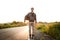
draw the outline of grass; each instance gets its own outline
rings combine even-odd
[[[43,32],[49,35],[53,38],[57,40],[60,40],[60,22],[55,22],[51,23],[39,23],[37,24],[41,24],[36,27],[36,28],[42,32]]]
[[[18,22],[14,21],[10,23],[5,23],[1,24],[0,22],[0,29],[9,28],[16,27],[25,26],[26,24],[22,22]]]

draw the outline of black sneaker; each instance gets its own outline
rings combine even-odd
[[[29,34],[30,40],[31,38],[31,34]]]
[[[32,40],[34,38],[34,34],[32,34]]]
[[[34,34],[31,35],[34,36]]]

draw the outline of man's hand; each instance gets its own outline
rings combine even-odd
[[[35,26],[37,23],[37,21],[35,21]]]
[[[37,23],[37,21],[34,22]]]
[[[25,19],[24,22],[25,24]]]

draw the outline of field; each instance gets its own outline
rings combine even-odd
[[[43,33],[47,34],[53,38],[57,40],[60,40],[60,22],[53,22],[49,23],[45,22],[39,22],[36,26],[36,28],[42,32],[45,32]]]
[[[0,29],[6,28],[10,28],[15,27],[25,26],[26,24],[22,22],[18,22],[14,21],[10,23],[0,23]]]

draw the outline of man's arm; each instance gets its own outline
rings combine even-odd
[[[25,19],[24,17],[24,21],[25,23]]]
[[[25,19],[26,20],[30,19],[28,18],[29,14],[29,13],[25,16],[24,21],[25,23]]]
[[[26,16],[25,14],[24,21],[25,22],[27,14]]]
[[[36,14],[35,15],[35,23],[37,23]]]
[[[25,18],[24,21],[25,23]]]

